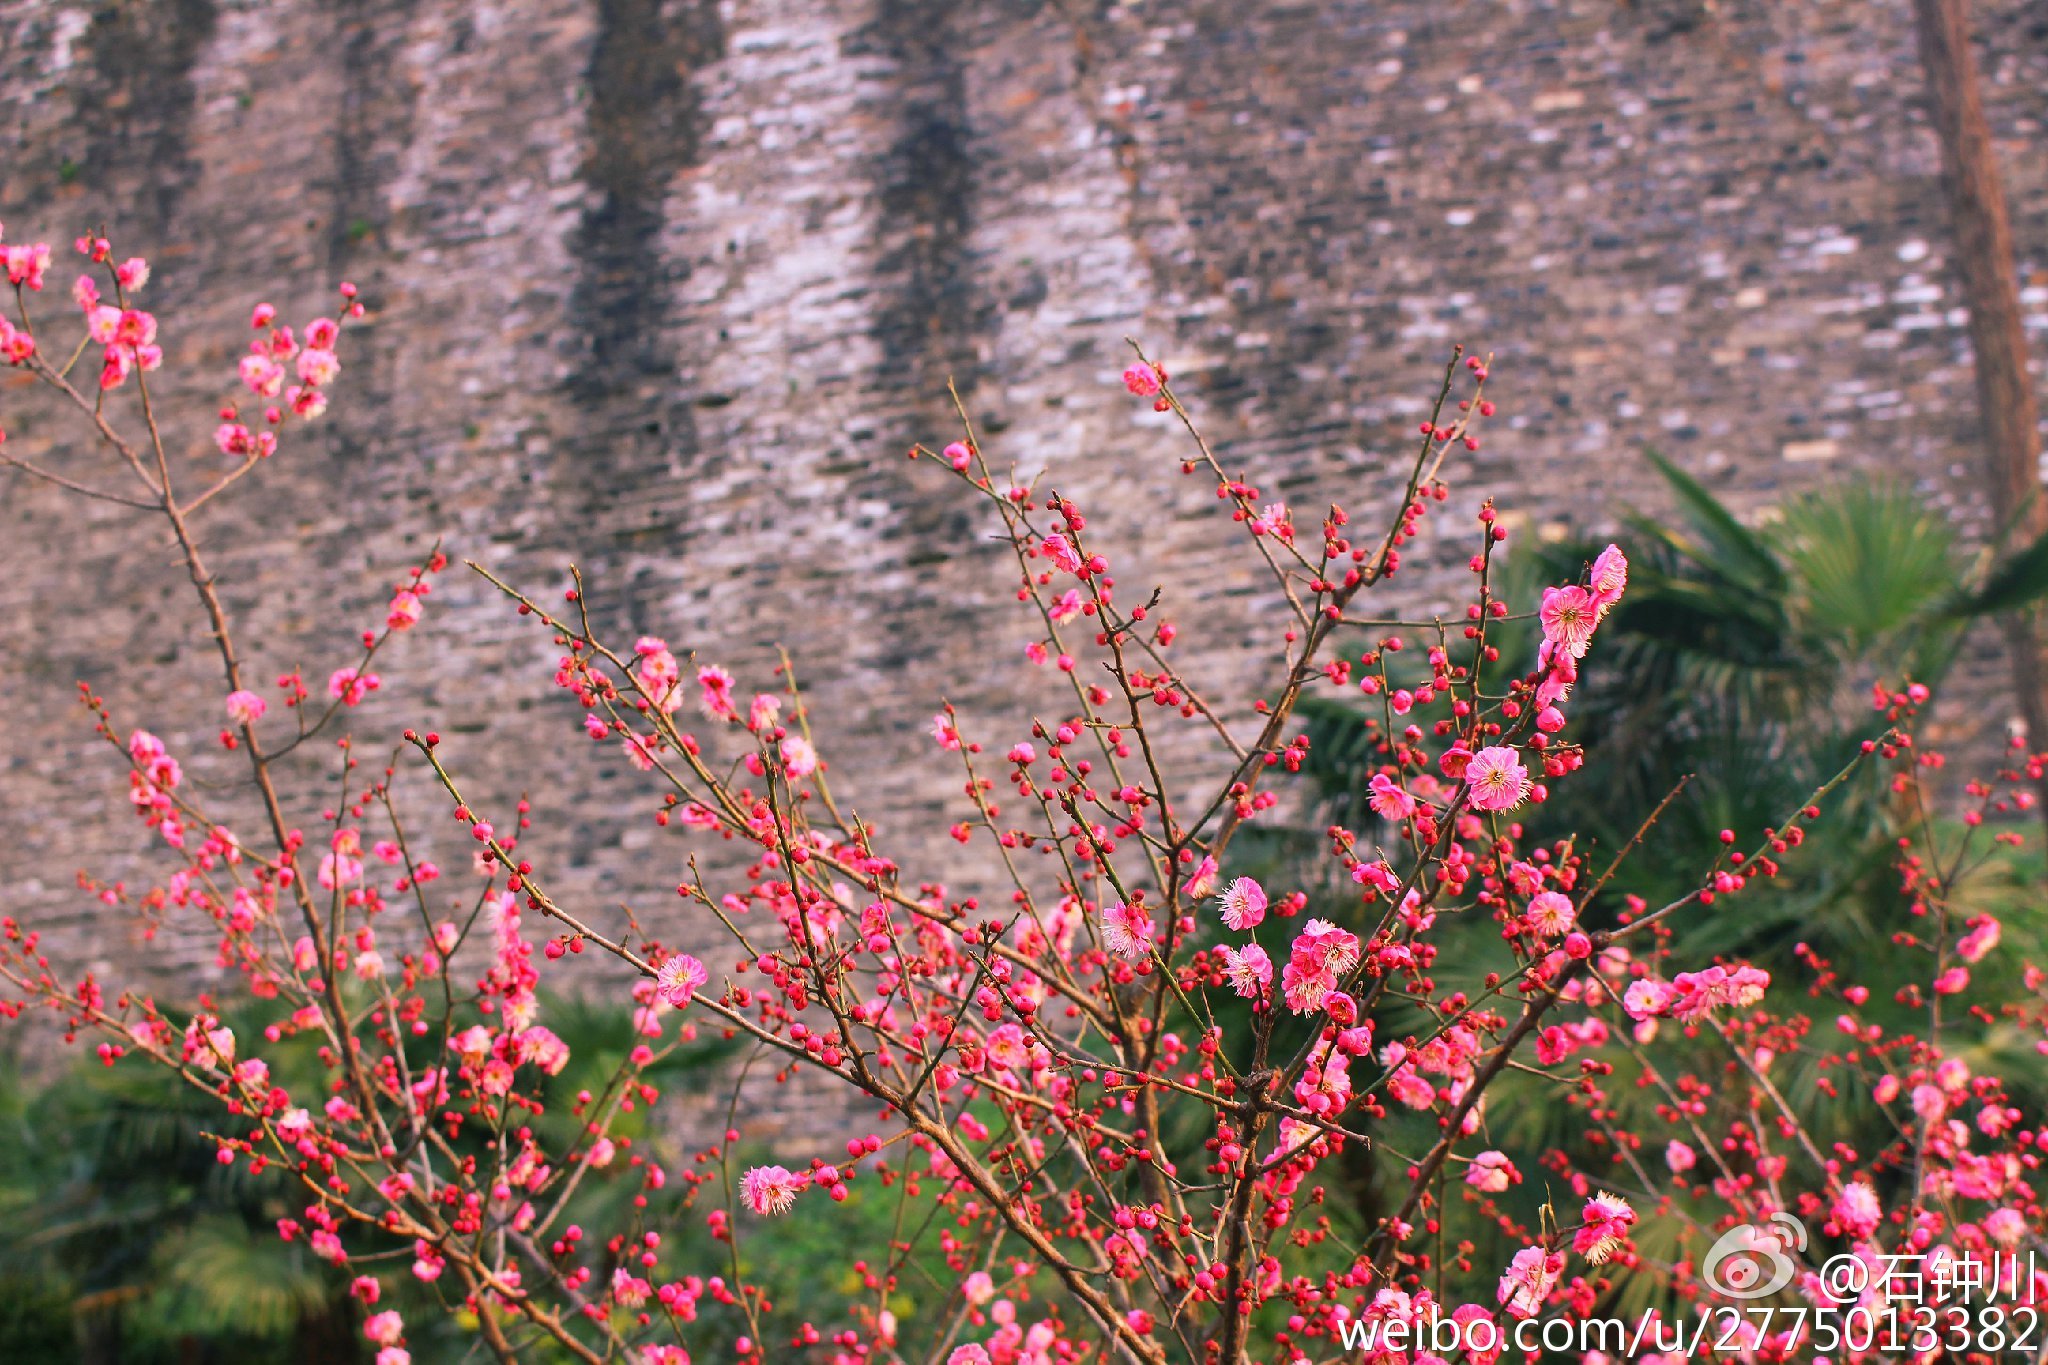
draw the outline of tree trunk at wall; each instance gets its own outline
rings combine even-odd
[[[1953,258],[1964,292],[1984,438],[1986,492],[2000,527],[2017,546],[2048,533],[2048,501],[2040,493],[2038,415],[2019,303],[2012,235],[1970,43],[1966,0],[1914,0],[1919,46],[1927,77],[1930,111],[1939,146],[1954,241]],[[2048,748],[2048,717],[2038,613],[2025,609],[2008,614],[2004,624],[2018,705],[2027,726],[2029,749]],[[2041,809],[2048,822],[2048,783],[2043,783]]]

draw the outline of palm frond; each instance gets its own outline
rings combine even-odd
[[[1680,514],[1693,533],[1686,537],[1669,531],[1671,542],[1684,548],[1689,557],[1701,563],[1718,565],[1725,574],[1742,579],[1762,593],[1781,593],[1786,587],[1786,572],[1764,539],[1741,523],[1731,510],[1689,474],[1654,450],[1647,450],[1645,455],[1663,477],[1678,503]]]
[[[151,1307],[165,1326],[203,1336],[236,1335],[275,1339],[289,1336],[300,1320],[320,1314],[337,1295],[334,1275],[298,1246],[280,1244],[274,1233],[265,1238],[240,1218],[212,1214],[196,1220],[162,1242],[154,1262],[155,1277],[150,1296]]]
[[[2048,533],[1994,567],[1974,589],[1957,594],[1946,606],[1947,614],[1961,618],[1979,617],[2012,610],[2038,602],[2048,594]]]
[[[1943,517],[1930,513],[1922,499],[1899,487],[1857,482],[1793,500],[1772,530],[1771,539],[1790,571],[1791,592],[1807,633],[1857,655],[1881,646],[1910,631],[1953,590],[1959,573],[1953,530]]]

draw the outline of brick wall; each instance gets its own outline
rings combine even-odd
[[[0,214],[14,239],[102,223],[157,264],[150,300],[168,319],[162,394],[177,459],[197,471],[256,296],[303,320],[342,276],[363,286],[372,320],[349,345],[337,413],[199,518],[261,677],[297,663],[322,678],[378,613],[392,577],[436,537],[518,582],[552,588],[574,556],[617,636],[652,630],[759,681],[786,644],[811,690],[826,755],[922,876],[958,873],[933,810],[958,783],[917,732],[941,694],[986,728],[1048,703],[1017,686],[1023,621],[999,614],[1007,576],[978,512],[903,448],[950,438],[949,374],[1000,458],[1051,471],[1125,550],[1123,581],[1165,584],[1206,681],[1228,693],[1253,681],[1225,660],[1271,599],[1175,464],[1174,436],[1115,386],[1126,334],[1142,337],[1195,396],[1225,457],[1289,500],[1386,509],[1410,428],[1453,339],[1493,352],[1502,415],[1460,485],[1458,509],[1490,490],[1543,526],[1607,524],[1618,502],[1657,496],[1636,450],[1654,443],[1748,506],[1850,470],[1900,479],[1971,512],[1972,391],[1904,0],[1320,0],[1316,3],[710,0],[51,3],[2,3]],[[148,720],[210,781],[234,770],[209,748],[221,693],[179,568],[156,527],[0,472],[5,729],[0,735],[0,875],[10,909],[40,915],[66,953],[115,961],[132,949],[68,884],[74,868],[140,875],[116,769],[82,725],[70,684],[89,678],[128,722]],[[684,846],[648,823],[649,790],[593,751],[548,683],[548,644],[459,571],[394,658],[364,726],[434,725],[492,803],[533,793],[538,859],[570,900],[666,909]],[[2022,0],[1992,0],[1977,16],[2036,337],[2048,323],[2048,17]],[[3,388],[11,451],[71,467],[76,430]],[[187,970],[207,974],[208,947],[190,940]]]

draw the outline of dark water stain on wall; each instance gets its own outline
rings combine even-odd
[[[961,53],[973,7],[942,0],[882,0],[874,22],[849,43],[850,50],[882,53],[896,64],[894,100],[899,112],[892,144],[877,166],[876,194],[881,216],[877,280],[884,297],[871,329],[882,350],[882,386],[941,396],[948,377],[966,394],[981,375],[976,342],[1000,324],[996,311],[976,288],[972,241],[978,185],[974,132],[969,122],[967,76]]]
[[[671,328],[675,288],[689,268],[664,252],[666,202],[673,177],[700,160],[704,117],[691,76],[723,54],[723,34],[714,0],[665,5],[659,0],[596,0],[597,34],[586,69],[589,154],[581,174],[597,198],[584,215],[573,246],[579,273],[569,304],[569,334],[575,349],[568,389],[582,427],[570,441],[562,477],[584,490],[580,499],[629,499],[650,480],[670,480],[683,471],[697,453],[697,436]],[[672,497],[656,499],[639,518],[605,508],[604,523],[613,530],[637,534],[679,521],[680,503]]]
[[[1306,414],[1340,400],[1339,385],[1314,379],[1347,331],[1333,302],[1353,290],[1352,306],[1370,308],[1378,282],[1369,266],[1357,284],[1342,263],[1371,257],[1364,227],[1369,216],[1396,211],[1382,169],[1358,162],[1356,144],[1332,147],[1335,128],[1397,119],[1400,105],[1346,86],[1386,39],[1360,7],[1326,16],[1327,28],[1302,25],[1300,13],[1281,15],[1225,1],[1193,8],[1169,45],[1171,104],[1200,111],[1195,127],[1153,129],[1153,173],[1180,201],[1191,255],[1161,267],[1172,289],[1223,299],[1228,335],[1201,338],[1206,345],[1260,337],[1257,381],[1247,382],[1250,366],[1231,366],[1204,393],[1225,410],[1250,402]],[[1289,61],[1315,64],[1327,82],[1277,78]],[[1412,44],[1430,43],[1429,25],[1406,15]]]
[[[143,254],[157,266],[145,306],[162,314],[203,293],[203,270],[165,267],[166,259],[204,240],[205,206],[185,210],[201,189],[201,164],[191,148],[197,95],[194,74],[216,30],[213,0],[124,0],[95,7],[64,53],[54,46],[65,33],[57,6],[46,6],[0,40],[0,60],[17,70],[32,64],[40,101],[52,70],[61,72],[63,99],[40,108],[18,98],[10,103],[50,131],[34,143],[7,137],[4,170],[5,217],[12,241],[47,240],[54,254],[46,288],[30,313],[71,343],[72,318],[52,318],[70,307],[68,287],[79,259],[69,249],[75,235],[104,227],[120,255]],[[40,557],[97,586],[132,576],[129,614],[111,618],[99,638],[72,627],[36,631],[1,607],[0,617],[21,621],[12,672],[29,686],[7,692],[10,705],[35,690],[54,698],[74,679],[106,680],[111,660],[147,660],[151,668],[166,669],[195,650],[151,627],[190,605],[179,591],[182,575],[159,538],[135,532],[134,514],[122,513],[120,537],[92,553],[67,540],[61,553]],[[62,434],[56,460],[110,487],[125,486],[127,476],[60,416],[51,425]],[[11,470],[0,481],[0,507],[35,507],[30,524],[57,513],[47,487]],[[55,412],[40,400],[16,392],[5,415],[17,434]],[[171,377],[151,377],[159,403]],[[137,386],[132,381],[117,398],[132,402]]]
[[[82,38],[84,68],[74,103],[75,152],[65,151],[49,169],[59,183],[83,185],[87,196],[84,217],[113,226],[147,224],[159,243],[175,233],[181,200],[198,181],[199,167],[188,146],[196,99],[192,70],[217,26],[215,0],[125,0],[96,9]]]
[[[390,300],[395,283],[394,213],[389,191],[415,129],[418,91],[403,59],[412,0],[330,0],[340,92],[333,114],[322,238],[323,288],[334,288],[347,279],[375,304]],[[407,418],[418,406],[401,401],[395,337],[380,335],[374,314],[348,358],[350,398],[332,427],[328,448],[347,473],[339,475],[365,493],[378,485],[369,456],[380,450],[408,449],[416,437]],[[323,311],[339,302],[331,295],[322,298]]]
[[[946,384],[953,383],[971,414],[984,369],[979,344],[1001,327],[1000,307],[978,283],[973,241],[983,191],[976,160],[983,154],[972,122],[966,57],[985,7],[942,0],[880,0],[872,21],[845,39],[846,56],[883,56],[893,67],[884,109],[893,120],[887,150],[875,163],[871,191],[880,217],[871,286],[876,302],[868,330],[880,353],[871,387],[888,399],[901,441],[942,445],[960,432]],[[903,547],[907,562],[921,571],[904,594],[904,607],[959,630],[972,612],[945,591],[946,566],[956,555],[977,553],[975,512],[953,496],[935,496],[931,470],[909,471],[898,461],[876,461],[853,476],[856,496],[885,500],[892,513],[884,533]],[[866,645],[863,664],[890,670],[932,653],[942,632],[926,638],[907,636]]]
[[[328,264],[338,270],[369,261],[390,250],[391,210],[386,191],[413,130],[417,91],[404,72],[403,53],[410,0],[332,0],[341,75],[341,94],[332,134],[331,208],[324,232]]]

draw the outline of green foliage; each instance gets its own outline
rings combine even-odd
[[[46,1306],[63,1304],[61,1326],[80,1359],[114,1359],[139,1365],[191,1360],[286,1364],[305,1358],[308,1339],[348,1332],[344,1279],[298,1244],[281,1243],[275,1221],[293,1212],[281,1178],[253,1174],[246,1163],[221,1166],[211,1137],[223,1119],[216,1100],[163,1070],[133,1063],[112,1069],[78,1066],[47,1085],[33,1087],[15,1072],[0,1076],[0,1120],[8,1130],[0,1148],[0,1223],[22,1231],[0,1243],[0,1277],[35,1285],[47,1312],[33,1324],[10,1320],[0,1331],[0,1358],[43,1359],[16,1345],[15,1332],[54,1334],[60,1321]],[[286,1048],[279,1060],[304,1065],[311,1059]]]
[[[79,1359],[78,1341],[74,1330],[71,1301],[59,1283],[44,1275],[0,1274],[0,1346],[10,1359],[39,1362],[43,1365],[67,1365]]]
[[[1679,508],[1685,527],[1656,531],[1667,543],[1698,564],[1716,566],[1735,580],[1753,583],[1766,592],[1782,592],[1788,587],[1782,567],[1764,541],[1742,524],[1738,517],[1685,471],[1652,450],[1646,455],[1666,480]]]
[[[122,1365],[346,1365],[370,1359],[343,1273],[312,1255],[303,1240],[282,1241],[277,1220],[300,1215],[308,1197],[278,1168],[257,1175],[246,1161],[220,1165],[214,1138],[226,1120],[217,1098],[144,1061],[73,1066],[39,1085],[12,1071],[0,1073],[0,1227],[0,1360],[118,1362]],[[552,1151],[568,1151],[585,1124],[573,1114],[579,1090],[601,1093],[640,1039],[627,1012],[610,1005],[555,999],[543,1004],[544,1019],[571,1049],[571,1064],[543,1086],[544,1113],[532,1120]],[[701,1092],[735,1046],[716,1035],[660,1054],[642,1075],[671,1095]],[[385,1275],[388,1292],[420,1303],[413,1349],[421,1363],[462,1360],[474,1339],[447,1326],[449,1315],[424,1303],[437,1292],[406,1277]],[[635,1225],[637,1180],[583,1180],[566,1215],[592,1228]],[[265,1050],[275,1080],[300,1096],[324,1093],[327,1080],[308,1037]],[[646,1105],[619,1109],[610,1128],[615,1141],[657,1142],[658,1120]],[[417,1043],[420,1062],[439,1040],[431,1035]],[[246,1036],[261,1027],[252,1020],[229,1019]]]
[[[1603,623],[1570,704],[1567,738],[1583,746],[1586,764],[1530,819],[1556,837],[1577,832],[1600,864],[1632,839],[1644,814],[1683,782],[1683,790],[1634,851],[1613,890],[1663,905],[1698,885],[1698,854],[1725,827],[1752,836],[1782,823],[1815,789],[1858,759],[1861,744],[1884,730],[1868,701],[1872,684],[1940,683],[1954,663],[1967,625],[1985,612],[2025,604],[2048,592],[2048,550],[2035,545],[1993,567],[1992,556],[1966,557],[1948,520],[1908,489],[1855,481],[1794,497],[1752,528],[1672,463],[1652,454],[1678,512],[1672,519],[1630,514],[1622,543],[1631,560],[1629,590]],[[1754,884],[1724,912],[1686,916],[1676,927],[1679,949],[1695,958],[1744,957],[1777,972],[1792,968],[1795,945],[1873,968],[1891,952],[1882,929],[1900,909],[1888,842],[1919,812],[1897,809],[1871,767],[1833,793],[1781,876]],[[1598,547],[1573,543],[1544,547],[1522,558],[1538,583],[1571,581]],[[1511,674],[1529,668],[1533,654],[1502,660]],[[1518,586],[1518,606],[1535,595]]]
[[[1675,518],[1629,515],[1623,543],[1631,561],[1629,590],[1604,623],[1570,705],[1569,738],[1583,745],[1587,762],[1537,818],[1546,830],[1579,831],[1610,852],[1627,844],[1644,814],[1683,780],[1685,789],[1631,857],[1625,888],[1658,905],[1696,886],[1694,854],[1725,827],[1750,833],[1779,824],[1884,728],[1868,706],[1871,685],[1918,681],[1937,688],[1953,664],[1969,624],[1984,613],[2027,603],[2048,592],[2048,550],[2034,546],[1996,567],[1964,555],[1948,520],[1910,490],[1859,480],[1794,497],[1752,528],[1671,462],[1650,455],[1672,492]],[[1798,941],[1824,952],[1868,952],[1876,925],[1891,909],[1893,877],[1884,843],[1900,816],[1868,771],[1836,793],[1784,875],[1743,895],[1739,913],[1695,917],[1686,933],[1688,952],[1749,956],[1779,970]],[[1597,546],[1565,543],[1528,555],[1541,582],[1575,578]]]
[[[2010,611],[2038,602],[2048,594],[2048,534],[1988,570],[1982,581],[1956,598],[1950,605],[1951,613],[1959,617],[1981,616]]]
[[[1575,837],[1596,873],[1632,841],[1646,813],[1684,784],[1587,920],[1608,924],[1627,893],[1661,906],[1698,888],[1704,850],[1728,827],[1749,839],[1783,822],[1885,727],[1868,702],[1872,684],[1941,683],[1974,620],[2048,596],[2048,540],[2007,555],[1965,555],[1949,522],[1909,490],[1858,481],[1799,496],[1749,526],[1686,472],[1653,453],[1676,515],[1628,515],[1620,541],[1631,562],[1629,589],[1602,625],[1568,706],[1566,740],[1583,746],[1585,765],[1524,816],[1544,838]],[[1741,957],[1790,982],[1811,979],[1797,952],[1803,944],[1860,981],[1915,980],[1927,959],[1889,937],[1907,913],[1891,858],[1903,825],[1950,848],[1957,830],[1896,801],[1870,766],[1834,792],[1779,876],[1754,883],[1740,895],[1668,920],[1674,959],[1689,965]],[[1356,889],[1329,884],[1322,828],[1333,821],[1355,831],[1363,854],[1386,834],[1365,803],[1382,733],[1400,724],[1377,703],[1317,699],[1299,709],[1311,740],[1305,774],[1316,799],[1295,828],[1255,843],[1256,873],[1309,889],[1313,912],[1345,916]],[[1524,1182],[1494,1201],[1524,1227],[1536,1227],[1546,1200],[1569,1218],[1577,1206],[1569,1191],[1551,1188],[1527,1159],[1546,1150],[1593,1154],[1584,1112],[1556,1103],[1554,1082],[1510,1071],[1490,1090],[1476,1146],[1500,1147],[1522,1164]],[[1953,871],[1951,906],[2000,916],[2006,943],[1972,972],[1988,998],[2010,998],[2023,989],[2014,966],[2048,947],[2037,916],[2018,913],[2041,869],[1999,849]],[[1578,580],[1601,546],[1572,542],[1516,550],[1496,564],[1495,595],[1523,614],[1488,626],[1499,663],[1481,666],[1484,689],[1495,694],[1534,666],[1541,631],[1529,613],[1544,586]],[[1872,1151],[1897,1135],[1867,1089],[1837,1068],[1821,1086],[1817,1057],[1803,1051],[1779,1060],[1775,1078],[1810,1128]],[[1437,1138],[1434,1117],[1395,1110],[1374,1125],[1375,1147],[1347,1164],[1350,1203],[1370,1210],[1375,1190]],[[1459,980],[1511,966],[1492,922],[1439,923],[1437,974]],[[2008,1076],[2038,1076],[2029,1041],[2003,1026],[1986,1029],[1969,1064]],[[1614,1132],[1658,1131],[1656,1090],[1623,1083],[1609,1087]],[[1517,1240],[1504,1234],[1482,1238],[1456,1293],[1482,1300]],[[1684,1216],[1638,1225],[1643,1253],[1667,1262],[1687,1253]],[[1381,1038],[1428,1033],[1423,1013],[1397,1000],[1376,1011]],[[1864,1015],[1891,1030],[1925,1025],[1925,1008],[1873,1000]],[[1650,1306],[1651,1277],[1625,1277],[1617,1290],[1628,1312]],[[1413,685],[1423,677],[1403,655],[1387,656],[1391,683]],[[1638,1068],[1619,1038],[1604,1053],[1626,1076]],[[1686,1043],[1660,1037],[1667,1066],[1683,1067]],[[1353,1084],[1368,1088],[1375,1068],[1357,1065]],[[1662,1152],[1640,1152],[1638,1160],[1661,1168]],[[1703,1066],[1714,1039],[1696,1045]]]

